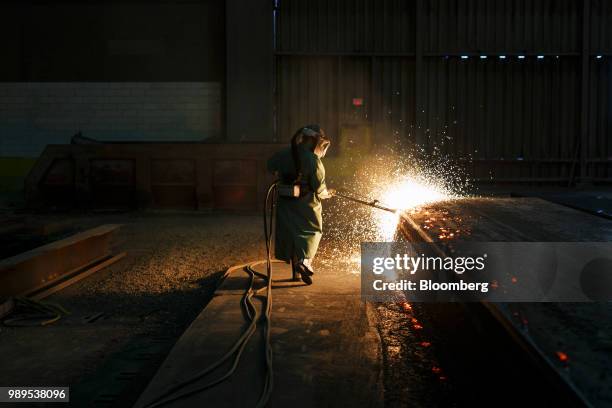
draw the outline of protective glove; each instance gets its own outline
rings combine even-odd
[[[333,197],[335,194],[336,190],[332,189],[325,189],[324,191],[319,194],[319,198],[322,199],[327,199]]]

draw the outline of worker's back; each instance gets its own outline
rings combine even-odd
[[[290,184],[297,180],[296,168],[291,147],[287,147],[274,154],[268,161],[268,169],[270,172],[277,173],[280,181],[286,184]],[[312,187],[310,182],[316,170],[319,160],[316,155],[303,146],[297,146],[297,151],[300,162],[300,168],[302,176],[300,182]]]
[[[324,180],[325,172],[321,160],[312,152],[303,146],[297,146],[297,152],[301,162],[301,175],[300,186],[301,193],[299,198],[287,197],[278,197],[277,208],[277,222],[275,246],[275,254],[277,258],[288,261],[294,256],[303,259],[313,258],[316,252],[322,231],[322,208],[319,194],[326,189]],[[276,173],[282,183],[290,184],[296,182],[296,169],[291,148],[286,148],[274,154],[268,161],[268,168],[270,172]]]

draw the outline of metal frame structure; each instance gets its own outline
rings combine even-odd
[[[612,89],[610,77],[612,46],[612,5],[602,0],[274,0],[276,92],[276,139],[281,140],[303,121],[317,121],[339,133],[345,124],[355,122],[355,117],[372,128],[375,139],[384,140],[397,136],[430,149],[436,147],[470,166],[475,179],[482,181],[568,184],[612,181]],[[356,109],[348,104],[351,95],[365,98],[364,106]]]

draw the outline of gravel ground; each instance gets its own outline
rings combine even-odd
[[[251,216],[180,215],[148,215],[129,218],[118,237],[117,248],[128,253],[128,258],[111,267],[104,273],[62,292],[57,299],[69,296],[74,302],[82,302],[84,307],[94,304],[98,307],[101,302],[112,302],[112,307],[116,310],[127,308],[133,313],[147,313],[159,308],[169,308],[174,304],[179,305],[201,295],[199,288],[212,276],[224,271],[231,265],[264,256],[263,236],[260,217]]]
[[[106,223],[124,223],[116,243],[117,251],[126,251],[128,256],[116,264],[58,293],[49,299],[67,308],[72,313],[53,326],[42,328],[1,328],[0,354],[18,356],[0,368],[0,385],[47,385],[70,384],[73,398],[72,406],[130,406],[148,382],[176,340],[208,302],[218,279],[226,268],[232,265],[265,257],[260,216],[208,215],[193,213],[133,213],[114,215],[48,217],[48,222],[69,222],[78,230]],[[414,317],[392,305],[378,305],[377,310],[381,321],[378,328],[385,357],[385,398],[388,406],[429,406],[447,400],[450,383],[432,370],[436,363],[435,348],[421,345],[422,341],[433,341],[412,330],[411,322]],[[356,258],[361,240],[373,239],[371,213],[367,208],[328,205],[325,222],[326,230],[315,265],[315,269],[348,257],[359,274]],[[143,358],[145,362],[135,365],[133,361]]]
[[[12,356],[10,360],[5,358],[0,368],[0,385],[71,385],[73,406],[129,406],[138,395],[137,387],[144,387],[175,341],[210,299],[219,278],[230,265],[263,258],[264,254],[260,217],[255,216],[166,213],[135,213],[118,215],[48,217],[49,223],[59,219],[70,222],[80,229],[107,223],[120,223],[124,225],[117,237],[116,251],[126,251],[128,257],[45,300],[60,304],[72,313],[49,327],[0,328],[0,356]]]
[[[114,265],[48,298],[72,312],[58,323],[48,327],[14,328],[0,327],[0,356],[8,356],[0,367],[0,385],[71,385],[71,406],[104,407],[131,406],[153,375],[175,342],[210,299],[219,278],[228,266],[264,257],[262,224],[260,216],[220,215],[214,213],[141,213],[47,217],[49,222],[70,222],[77,230],[107,223],[124,224],[117,238],[117,251],[126,251],[128,256]],[[499,401],[507,397],[506,384],[520,384],[515,377],[512,381],[488,383],[486,379],[512,367],[498,366],[488,359],[498,352],[479,343],[470,344],[475,335],[469,335],[467,341],[454,344],[466,330],[464,325],[458,332],[454,326],[441,331],[439,323],[453,321],[452,317],[416,304],[410,311],[391,304],[376,306],[384,363],[385,405],[391,407],[468,405],[478,400],[476,381],[489,390],[481,397]],[[342,258],[352,260],[347,265],[355,265],[355,274],[360,272],[355,261],[361,241],[373,239],[371,211],[339,204],[326,211],[326,230],[314,268],[332,265]],[[477,353],[482,354],[483,363],[470,368]]]

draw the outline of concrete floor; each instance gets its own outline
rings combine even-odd
[[[360,278],[348,266],[338,263],[335,269],[321,268],[314,278],[315,284],[306,287],[302,282],[290,282],[290,268],[285,264],[274,264],[275,282],[273,292],[272,338],[274,354],[274,390],[270,406],[285,407],[351,406],[368,407],[383,407],[382,358],[373,305],[360,302]],[[241,289],[246,288],[248,277],[242,270],[236,270],[218,289],[214,298],[179,341],[139,401],[137,407],[143,407],[170,387],[189,378],[211,364],[228,350],[246,326],[240,310]],[[168,404],[173,407],[188,407],[200,405],[231,407],[254,406],[262,389],[265,372],[263,361],[263,322],[260,322],[260,329],[245,351],[237,371],[228,381],[214,388]],[[221,375],[229,364],[196,383],[202,385]]]
[[[116,243],[117,251],[127,251],[128,258],[49,298],[70,310],[71,314],[52,327],[0,328],[0,354],[20,356],[0,368],[0,383],[53,385],[58,383],[71,385],[72,406],[131,406],[153,376],[179,337],[210,300],[217,278],[230,265],[264,257],[260,216],[247,216],[157,212],[143,213],[94,215],[55,215],[42,217],[45,222],[68,222],[79,230],[104,223],[124,223]],[[419,403],[413,406],[430,406],[450,389],[447,381],[441,381],[430,371],[434,352],[418,345],[415,338],[409,346],[416,353],[405,355],[406,335],[404,331],[411,317],[400,310],[367,307],[359,301],[359,270],[354,256],[360,241],[369,231],[368,210],[352,207],[348,219],[337,211],[327,212],[326,231],[315,265],[319,269],[313,286],[275,290],[273,328],[277,385],[274,397],[279,407],[290,401],[302,406],[323,406],[343,400],[370,401],[370,406],[379,406],[387,400]],[[210,340],[203,349],[212,351],[224,344]],[[414,358],[408,373],[402,370],[407,359]],[[380,327],[381,312],[392,324]],[[364,216],[364,222],[355,223],[355,213]],[[388,384],[396,388],[381,396]],[[216,297],[205,311],[214,310]],[[390,364],[391,370],[383,368],[382,360]],[[223,319],[216,318],[215,325],[221,327]],[[258,348],[254,340],[249,347]],[[234,383],[243,381],[237,376]]]
[[[260,216],[217,215],[193,213],[148,213],[45,216],[48,223],[60,220],[81,229],[106,222],[125,224],[115,246],[128,252],[128,258],[51,297],[73,313],[54,326],[30,328],[0,328],[0,355],[18,356],[0,368],[0,384],[71,385],[73,396],[72,406],[131,406],[153,377],[165,358],[170,354],[140,403],[162,391],[168,377],[180,378],[217,356],[242,327],[240,309],[234,304],[239,295],[212,296],[218,278],[227,267],[264,257]],[[481,344],[463,357],[455,353],[470,349],[470,345],[453,343],[468,326],[440,326],[441,320],[454,321],[451,313],[415,305],[408,312],[397,305],[366,305],[359,301],[359,270],[354,258],[360,241],[370,239],[371,213],[362,207],[335,206],[326,210],[326,230],[315,266],[318,270],[311,288],[284,282],[285,288],[274,290],[273,329],[276,381],[273,401],[275,406],[336,406],[352,402],[354,406],[428,406],[477,405],[478,397],[470,383],[484,381],[490,389],[482,398],[512,398],[504,382],[487,383],[487,377],[505,378],[508,383],[537,386],[537,380],[524,373],[517,377],[500,375],[512,368],[513,354],[506,358]],[[464,222],[459,239],[490,240],[530,236],[536,240],[569,239],[579,233],[586,239],[611,240],[609,230],[598,233],[608,221],[559,206],[546,222],[540,209],[511,199],[511,205],[500,205],[493,212],[512,229],[482,225],[482,216],[457,202],[428,210],[462,215]],[[262,370],[260,355],[261,337],[254,337],[238,373],[215,393],[204,393],[208,406],[225,406],[232,401],[238,407],[243,400],[256,400],[261,386],[253,372]],[[572,333],[563,345],[579,360],[572,373],[586,380],[592,377],[582,375],[586,369],[596,376],[600,373],[581,363],[591,356],[590,338],[580,338],[585,323],[594,328],[609,311],[586,304],[558,314],[583,322],[564,331]],[[488,358],[494,355],[506,361],[481,360],[481,365],[473,364],[474,353],[485,350]],[[540,325],[540,336],[557,335],[564,326]],[[190,330],[171,352],[176,341],[194,320]],[[607,342],[598,342],[605,352]],[[602,327],[593,334],[601,337]],[[173,361],[186,361],[175,367]]]

